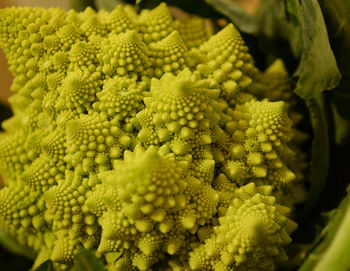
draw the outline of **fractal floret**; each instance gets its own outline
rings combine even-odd
[[[14,79],[11,89],[15,94],[9,99],[14,115],[2,123],[4,131],[0,135],[0,172],[5,182],[0,191],[0,228],[24,247],[31,249],[36,256],[33,270],[49,258],[58,270],[72,270],[74,263],[74,255],[82,249],[91,249],[109,270],[273,270],[288,257],[285,248],[291,241],[290,234],[297,228],[292,219],[296,206],[303,202],[306,193],[304,177],[307,166],[306,159],[300,147],[306,136],[297,129],[301,116],[294,108],[297,102],[287,72],[279,59],[265,71],[258,70],[241,35],[231,23],[215,34],[206,19],[190,16],[175,20],[164,3],[152,10],[143,10],[138,14],[129,7],[119,6],[111,12],[88,9],[80,13],[54,8],[8,8],[0,11],[0,45],[7,57]]]

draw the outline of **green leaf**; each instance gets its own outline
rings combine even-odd
[[[16,254],[18,254],[30,259],[34,259],[35,258],[35,254],[33,251],[26,247],[19,245],[16,241],[16,240],[0,229],[0,243],[3,247],[12,252]]]
[[[326,184],[328,175],[330,151],[329,150],[329,136],[328,132],[329,130],[326,113],[327,109],[325,104],[324,95],[321,94],[317,97],[312,99],[306,100],[313,130],[313,137],[311,153],[310,180],[310,188],[309,188],[307,200],[303,209],[299,216],[305,218],[311,212],[321,195]]]
[[[276,48],[276,42],[281,40],[288,41],[288,44],[277,43],[280,47],[282,46],[285,55],[289,55],[288,50],[291,50],[292,54],[298,61],[298,65],[293,75],[296,80],[296,87],[295,91],[301,98],[308,99],[315,97],[324,91],[334,89],[338,84],[341,78],[335,57],[329,42],[327,29],[320,6],[316,0],[301,1],[295,0],[287,0],[283,1],[277,0],[265,0],[258,11],[256,17],[259,27],[258,31],[260,40],[267,42],[263,49],[271,47],[271,41],[273,41],[272,46],[274,51]],[[281,50],[277,47],[277,54]]]
[[[297,66],[297,60],[300,56],[302,45],[298,36],[294,34],[295,28],[299,27],[299,20],[292,14],[288,14],[285,1],[275,0],[265,0],[260,3],[258,10],[254,16],[258,26],[257,32],[255,35],[257,38],[257,44],[262,52],[260,54],[265,57],[265,67],[267,67],[273,63],[277,58],[282,58],[286,66],[290,73],[294,72],[294,71]],[[293,39],[289,39],[292,34]]]
[[[260,37],[264,37],[271,40],[275,39],[277,37],[281,36],[287,39],[288,35],[283,36],[288,30],[288,21],[287,21],[285,4],[283,1],[273,0],[265,0],[261,2],[255,15],[254,16],[259,27],[258,31],[260,35]]]
[[[96,256],[93,251],[86,249],[82,249],[79,253],[75,255],[75,263],[76,271],[105,271],[104,265],[102,263]]]
[[[302,24],[303,20],[303,15],[301,14],[299,5],[297,1],[287,1],[285,5],[285,9],[287,21],[287,25],[282,26],[289,30],[286,32],[288,36],[287,37],[289,40],[290,45],[293,52],[293,55],[297,58],[299,58],[302,54],[304,49],[303,34],[303,28]]]
[[[350,105],[350,97],[349,93],[343,95],[338,93],[341,91],[337,91],[337,92],[330,96],[331,102],[330,100],[332,110],[334,126],[334,139],[337,145],[350,145],[350,111],[349,113]]]
[[[53,264],[51,260],[48,260],[44,262],[36,269],[34,270],[36,271],[55,271]]]
[[[242,31],[246,33],[256,33],[258,29],[258,26],[256,21],[254,17],[253,17],[247,13],[236,3],[230,0],[204,0],[209,4],[216,10],[227,17],[229,19]]]
[[[331,104],[334,121],[334,135],[335,142],[339,145],[350,145],[350,64],[350,52],[349,48],[350,42],[350,15],[345,5],[348,1],[337,0],[329,1],[321,0],[320,5],[324,14],[330,39],[331,45],[335,55],[340,71],[343,76],[339,84],[335,90],[327,96]]]
[[[110,11],[114,10],[115,7],[119,5],[123,5],[128,4],[125,1],[121,0],[94,0],[95,5],[98,10],[103,9]]]
[[[69,8],[73,9],[79,12],[86,10],[84,9],[86,8],[90,6],[90,7],[95,8],[93,0],[70,0],[69,3]]]
[[[287,6],[288,14],[293,14],[295,19],[299,21],[300,28],[302,35],[302,40],[303,48],[301,53],[301,57],[298,68],[293,75],[298,78],[295,91],[301,98],[308,99],[314,97],[326,90],[334,89],[339,83],[341,76],[333,53],[329,43],[327,30],[320,6],[316,0],[303,1],[289,0]],[[300,34],[296,30],[290,40],[296,35],[298,39]]]
[[[328,222],[321,234],[316,240],[315,243],[314,248],[307,258],[303,265],[300,267],[299,271],[307,271],[311,270],[324,271],[332,270],[337,271],[344,271],[350,269],[350,260],[348,256],[348,252],[350,248],[350,194],[348,193],[339,206],[328,214],[329,218]]]

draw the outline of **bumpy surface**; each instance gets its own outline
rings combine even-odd
[[[296,228],[290,214],[296,204],[302,202],[306,191],[303,187],[304,156],[298,148],[304,137],[296,128],[300,115],[291,112],[295,103],[287,73],[279,61],[263,73],[257,69],[239,33],[231,23],[214,35],[203,19],[194,16],[175,21],[164,3],[152,10],[144,10],[138,15],[129,7],[118,6],[111,14],[105,11],[96,12],[89,8],[80,13],[53,8],[9,8],[0,11],[0,45],[6,54],[15,79],[10,89],[16,93],[9,99],[15,116],[2,123],[4,130],[0,135],[0,171],[6,182],[0,190],[0,229],[37,254],[34,268],[50,258],[58,270],[70,270],[74,262],[74,254],[83,248],[93,249],[109,270],[271,270],[287,258],[284,247],[292,241],[289,236]]]

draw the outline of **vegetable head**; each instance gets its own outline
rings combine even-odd
[[[290,210],[302,200],[304,157],[298,146],[302,140],[295,128],[298,118],[287,116],[293,109],[294,102],[287,73],[279,62],[263,73],[257,69],[239,32],[230,24],[213,36],[202,18],[192,17],[174,21],[165,3],[152,10],[143,10],[139,15],[120,6],[110,13],[104,11],[96,12],[89,8],[80,13],[53,8],[48,10],[37,8],[9,8],[0,11],[0,45],[8,57],[11,71],[15,77],[11,90],[17,93],[9,99],[15,115],[3,123],[4,131],[0,138],[0,170],[5,179],[5,185],[0,191],[0,227],[20,243],[38,254],[34,267],[51,258],[59,269],[71,269],[74,255],[82,248],[91,248],[111,270],[217,270],[273,270],[276,264],[287,259],[283,248],[292,241],[289,236],[297,226],[290,218]]]

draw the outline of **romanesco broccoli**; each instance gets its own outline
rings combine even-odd
[[[5,130],[0,136],[0,171],[6,182],[0,193],[0,227],[22,245],[30,248],[38,255],[33,268],[50,258],[58,270],[68,270],[72,268],[74,254],[82,248],[92,248],[110,270],[273,270],[277,264],[287,258],[284,247],[291,242],[290,234],[297,228],[290,214],[296,204],[302,202],[305,191],[302,177],[307,162],[299,147],[305,136],[295,128],[301,117],[291,111],[295,103],[287,73],[279,61],[264,73],[257,69],[240,34],[231,23],[214,35],[202,18],[192,17],[174,20],[164,3],[152,10],[143,10],[139,15],[131,9],[120,6],[111,12],[88,9],[80,13],[54,8],[8,8],[0,11],[0,45],[6,54],[14,80],[11,88],[16,94],[10,98],[14,116],[1,124]]]

